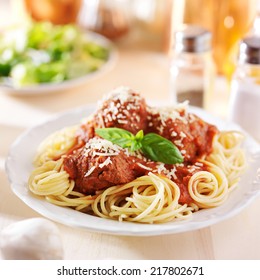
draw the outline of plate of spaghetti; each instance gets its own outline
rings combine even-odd
[[[26,131],[15,141],[10,150],[6,163],[6,170],[14,193],[30,207],[42,215],[60,223],[93,231],[122,235],[146,236],[184,232],[209,226],[235,215],[250,203],[260,192],[260,147],[249,135],[234,124],[225,122],[196,107],[189,107],[186,102],[172,107],[160,107],[152,106],[137,92],[127,87],[119,87],[107,94],[97,105],[91,105],[71,110],[55,116],[49,120]]]

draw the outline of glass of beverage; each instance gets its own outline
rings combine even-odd
[[[258,0],[185,0],[185,3],[183,19],[184,23],[190,23],[199,25],[210,30],[213,36],[213,57],[217,67],[218,73],[224,74],[229,80],[235,68],[235,62],[238,49],[238,43],[250,29],[253,23],[257,10],[257,4]]]
[[[37,0],[39,1],[31,0],[24,0],[25,10],[29,14],[31,18],[37,21],[49,21],[55,24],[63,24],[72,23],[76,21],[80,8],[81,8],[82,0]]]

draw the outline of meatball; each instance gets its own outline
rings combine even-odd
[[[103,156],[90,157],[84,155],[85,152],[83,148],[76,154],[68,156],[64,160],[64,170],[69,174],[71,178],[75,180],[75,190],[85,194],[95,194],[96,190],[101,190],[111,186],[126,183],[135,179],[134,171],[129,168],[130,163],[125,157],[122,153],[116,156],[111,157]],[[109,164],[104,163],[108,159]]]
[[[143,160],[133,156],[129,156],[124,149],[113,144],[106,140],[96,137],[88,142],[85,147],[77,150],[72,154],[64,157],[64,169],[75,182],[75,190],[85,194],[95,194],[96,191],[108,188],[108,187],[127,183],[147,173],[147,169],[143,169],[138,165],[138,161],[144,165],[146,164]]]
[[[130,89],[126,87],[120,87],[108,94],[108,95],[103,101],[100,105],[98,111],[94,115],[94,128],[111,127],[115,127],[124,129],[129,131],[135,134],[140,130],[145,130],[147,126],[147,113],[145,100],[137,93]]]
[[[171,142],[177,146],[184,158],[184,162],[192,162],[198,158],[211,152],[212,150],[212,143],[214,135],[218,132],[217,128],[213,125],[207,123],[203,121],[198,117],[192,114],[188,113],[184,108],[180,107],[179,109],[165,108],[161,110],[159,109],[149,108],[148,123],[148,131],[151,132],[157,133],[171,141]]]

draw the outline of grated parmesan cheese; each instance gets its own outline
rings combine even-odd
[[[177,180],[176,171],[176,167],[174,166],[166,175],[169,179],[173,179],[172,178],[176,180]]]
[[[165,164],[161,163],[157,165],[157,170],[160,175],[163,171],[164,174],[167,174],[168,170],[165,168]]]
[[[106,152],[108,153],[104,152],[98,152],[94,151],[93,153],[93,157],[96,156],[115,156],[119,154],[116,152],[112,153],[114,152]]]
[[[176,137],[178,135],[176,131],[175,133],[174,129],[171,133],[172,138],[173,137]]]
[[[105,166],[106,166],[112,163],[111,159],[109,156],[103,163],[99,164],[99,167],[102,168]]]
[[[196,168],[194,166],[190,168],[187,170],[191,173],[195,172],[196,170]]]
[[[159,119],[162,123],[163,126],[165,126],[167,120],[170,119],[173,121],[174,121],[177,119],[181,120],[182,122],[187,124],[188,122],[188,113],[187,115],[188,103],[186,102],[182,103],[181,103],[176,106],[166,107],[149,107],[147,108],[150,113],[154,115],[159,115]],[[183,113],[183,117],[182,115]]]
[[[133,96],[133,93],[136,93],[136,91],[134,91],[129,87],[124,86],[120,86],[111,91],[103,98],[103,102],[107,100],[114,100],[118,101],[122,104],[124,104],[126,102],[133,102],[137,100],[139,100],[142,98],[139,96]]]
[[[92,151],[93,151],[92,157],[97,155],[102,156],[113,156],[117,155],[123,150],[120,146],[116,145],[109,141],[101,138],[95,137],[94,137],[87,142],[85,146],[85,155],[88,156],[89,152]]]
[[[193,164],[199,167],[203,167],[203,163],[199,162],[195,162],[197,163]]]
[[[96,167],[94,166],[93,166],[85,173],[84,177],[87,177],[94,171]]]
[[[144,164],[138,163],[136,164],[138,165],[142,168],[147,170],[152,171],[152,168],[142,165]]]
[[[182,139],[186,137],[186,134],[185,133],[181,131],[180,134],[180,136]]]
[[[180,147],[183,147],[184,146],[182,142],[182,140],[176,140],[175,139],[174,144]]]
[[[129,122],[126,120],[122,120],[118,119],[117,122],[121,124],[127,124]]]

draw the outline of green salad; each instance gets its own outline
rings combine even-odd
[[[66,25],[54,25],[48,22],[34,23],[22,30],[10,30],[0,35],[0,83],[12,86],[17,88],[26,86],[30,86],[45,83],[57,83],[86,75],[97,70],[108,60],[110,51],[108,47],[103,46],[89,38],[87,33],[83,32],[80,28],[75,25],[70,24]]]

